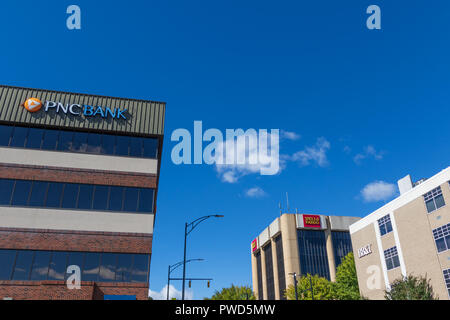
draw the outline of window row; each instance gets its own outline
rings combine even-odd
[[[124,156],[150,158],[157,158],[158,150],[158,139],[152,138],[133,137],[94,133],[77,132],[49,129],[19,127],[0,125],[0,147],[12,147],[33,149],[85,153]]]
[[[390,270],[396,268],[400,266],[400,263],[398,253],[396,246],[393,247],[384,251],[384,253],[386,264],[387,270]]]
[[[392,230],[392,225],[389,213],[388,215],[385,216],[379,219],[378,222],[379,227],[380,231],[380,235],[382,236],[386,234],[391,232],[393,229]]]
[[[424,195],[424,199],[428,213],[430,213],[444,206],[445,202],[442,193],[441,187],[439,186],[431,191]]]
[[[433,230],[433,234],[437,249],[438,252],[442,252],[450,249],[450,223],[448,224],[443,226],[435,229]]]
[[[144,188],[80,184],[38,181],[4,179],[0,179],[0,205],[7,206],[21,206],[30,207],[53,208],[108,211],[141,212],[148,213],[153,212],[154,189]]]
[[[447,290],[448,290],[449,298],[450,296],[450,269],[447,269],[443,271],[444,278]]]
[[[131,282],[144,283],[148,282],[148,277],[150,256],[145,254],[104,253],[82,252],[42,251],[20,250],[0,250],[0,280],[16,280],[21,281],[30,280],[34,281],[53,280],[66,280],[73,272],[67,274],[67,268],[72,265],[79,266],[81,273],[81,281],[116,282]]]

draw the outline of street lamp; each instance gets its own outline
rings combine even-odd
[[[182,261],[173,265],[169,265],[168,270],[168,275],[167,292],[167,300],[169,300],[169,293],[170,279],[171,281],[170,275],[173,271],[182,265],[183,265],[184,261]],[[204,261],[204,259],[190,259],[186,261],[186,263],[194,261]]]
[[[302,295],[307,291],[311,291],[311,299],[314,300],[314,293],[313,288],[311,275],[309,275],[310,288],[305,290],[302,290]],[[295,296],[296,300],[298,300],[298,296],[297,281],[297,275],[294,271],[294,273],[289,273],[289,275],[293,275],[294,280],[295,292]]]
[[[199,218],[190,223],[185,223],[185,227],[184,248],[184,252],[183,269],[182,290],[182,300],[184,300],[185,294],[185,289],[186,269],[186,251],[187,245],[186,247],[187,241],[187,237],[194,229],[197,225],[206,220],[212,217],[219,218],[225,217],[222,215],[208,215]]]
[[[294,281],[295,295],[295,299],[298,300],[298,295],[297,280],[297,275],[294,271],[294,273],[289,273],[289,275],[293,275]]]

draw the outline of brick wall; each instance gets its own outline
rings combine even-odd
[[[0,228],[0,248],[7,249],[47,250],[66,251],[114,252],[115,253],[139,253],[146,254],[151,253],[152,241],[153,236],[148,234],[126,233],[92,232],[80,231],[47,230]]]
[[[64,281],[0,281],[0,300],[4,298],[12,298],[15,300],[103,300],[104,295],[135,295],[138,300],[148,300],[148,285],[144,284],[119,283],[87,282],[81,282],[81,289],[75,289],[69,290]]]

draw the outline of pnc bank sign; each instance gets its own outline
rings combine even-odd
[[[93,117],[100,116],[103,118],[123,119],[127,120],[126,113],[127,113],[127,109],[114,108],[114,109],[108,107],[84,105],[80,104],[64,104],[60,102],[46,101],[44,105],[38,98],[29,98],[21,105],[30,112],[34,113],[42,109],[43,106],[45,112],[52,110],[58,113],[70,114],[76,116]]]

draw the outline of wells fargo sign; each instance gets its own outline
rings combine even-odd
[[[321,228],[321,224],[320,217],[319,215],[303,215],[303,221],[304,227],[315,228]]]

